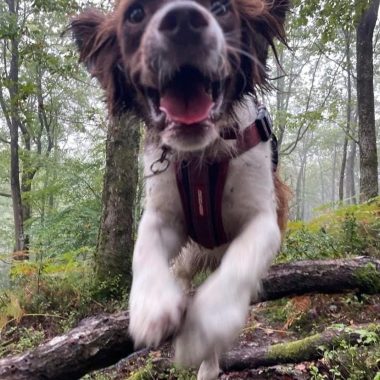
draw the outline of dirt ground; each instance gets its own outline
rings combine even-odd
[[[247,323],[239,338],[235,348],[267,346],[278,343],[294,341],[323,331],[330,326],[340,324],[347,326],[353,326],[370,323],[380,323],[380,295],[361,295],[349,293],[337,295],[309,295],[276,301],[257,304],[251,308]],[[152,351],[144,350],[123,360],[113,367],[86,376],[85,379],[139,380],[154,379],[186,380],[195,379],[195,372],[183,372],[173,369],[169,369],[169,359],[174,355],[170,346],[166,346],[160,351]],[[325,359],[314,361],[283,365],[267,368],[249,369],[237,372],[221,373],[220,380],[245,379],[273,379],[301,380],[306,379],[373,379],[364,374],[354,377],[331,370]],[[378,360],[378,371],[380,371],[380,346],[376,345],[373,349],[378,351],[372,353]]]

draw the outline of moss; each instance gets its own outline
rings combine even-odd
[[[152,364],[151,360],[150,362],[149,360],[145,366],[132,373],[127,379],[128,380],[150,380],[155,379],[155,376]]]
[[[315,334],[309,337],[293,342],[276,344],[268,349],[267,358],[275,363],[286,363],[303,361],[317,358],[321,347],[325,347],[325,349],[331,349],[334,347],[340,347],[346,340],[350,340],[350,333],[359,334],[361,342],[368,344],[373,344],[378,342],[378,334],[380,327],[380,325],[377,324],[366,325],[365,329],[353,329],[349,327],[342,327],[343,334],[337,334],[341,329],[334,328],[329,331],[327,329],[327,334]]]
[[[166,362],[161,369],[160,363],[156,363],[149,357],[144,367],[140,368],[129,376],[126,380],[175,380],[196,380],[196,374],[192,370],[186,369],[172,365],[166,366]]]
[[[267,304],[267,306],[259,311],[258,312],[264,315],[270,322],[275,323],[280,323],[284,324],[287,320],[288,319],[290,310],[288,306],[289,302],[289,298],[283,298],[278,300],[274,300]]]
[[[292,362],[299,357],[302,357],[304,361],[308,357],[311,359],[315,354],[315,347],[320,345],[321,339],[321,334],[316,334],[309,337],[296,341],[287,343],[283,343],[277,344],[271,347],[268,353],[268,358],[280,362]]]
[[[378,271],[375,265],[369,262],[365,267],[357,269],[355,276],[358,281],[360,285],[361,289],[371,294],[375,294],[380,292],[380,271]]]

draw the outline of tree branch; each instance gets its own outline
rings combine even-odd
[[[93,370],[111,365],[134,352],[133,341],[128,334],[129,316],[128,312],[122,312],[117,314],[96,316],[82,321],[78,327],[41,345],[36,349],[17,356],[10,357],[0,360],[0,379],[5,380],[36,380],[40,379],[51,380],[74,380]],[[341,292],[351,290],[357,290],[363,292],[380,292],[380,260],[368,257],[360,257],[353,259],[318,261],[305,261],[293,263],[276,265],[272,267],[264,281],[263,286],[267,291],[259,297],[259,301],[270,300],[287,296],[311,292]],[[230,352],[223,358],[224,368],[234,368],[239,365],[234,363]]]

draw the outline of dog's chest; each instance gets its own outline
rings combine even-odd
[[[270,147],[268,143],[262,143],[249,151],[233,159],[229,163],[221,200],[221,214],[223,227],[228,240],[233,240],[245,224],[260,211],[269,212],[275,214],[275,199],[272,172]],[[177,183],[176,174],[177,166],[172,162],[166,171],[158,175],[148,178],[146,186],[146,207],[164,213],[166,218],[175,223],[181,223],[186,230],[186,219]],[[149,175],[149,167],[159,154],[157,151],[146,155],[145,159],[146,175]],[[210,194],[211,198],[217,194]]]

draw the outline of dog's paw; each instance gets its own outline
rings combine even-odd
[[[135,343],[135,347],[141,347],[145,345],[149,347],[156,347],[164,340],[171,335],[176,333],[180,325],[186,306],[186,299],[179,287],[172,278],[166,278],[165,281],[161,278],[152,282],[147,280],[134,282],[131,290],[129,311],[130,309],[130,318],[129,331]]]
[[[218,356],[215,351],[211,358],[208,359],[203,361],[198,371],[197,378],[197,380],[215,380],[217,379],[220,372],[219,361]]]
[[[232,284],[226,288],[224,282],[217,276],[206,281],[201,287],[188,307],[185,320],[180,332],[176,340],[175,347],[176,361],[187,366],[198,366],[203,360],[207,360],[215,352],[219,354],[229,347],[236,338],[245,321],[249,303],[249,297],[250,293],[247,289],[236,294],[237,287]]]

